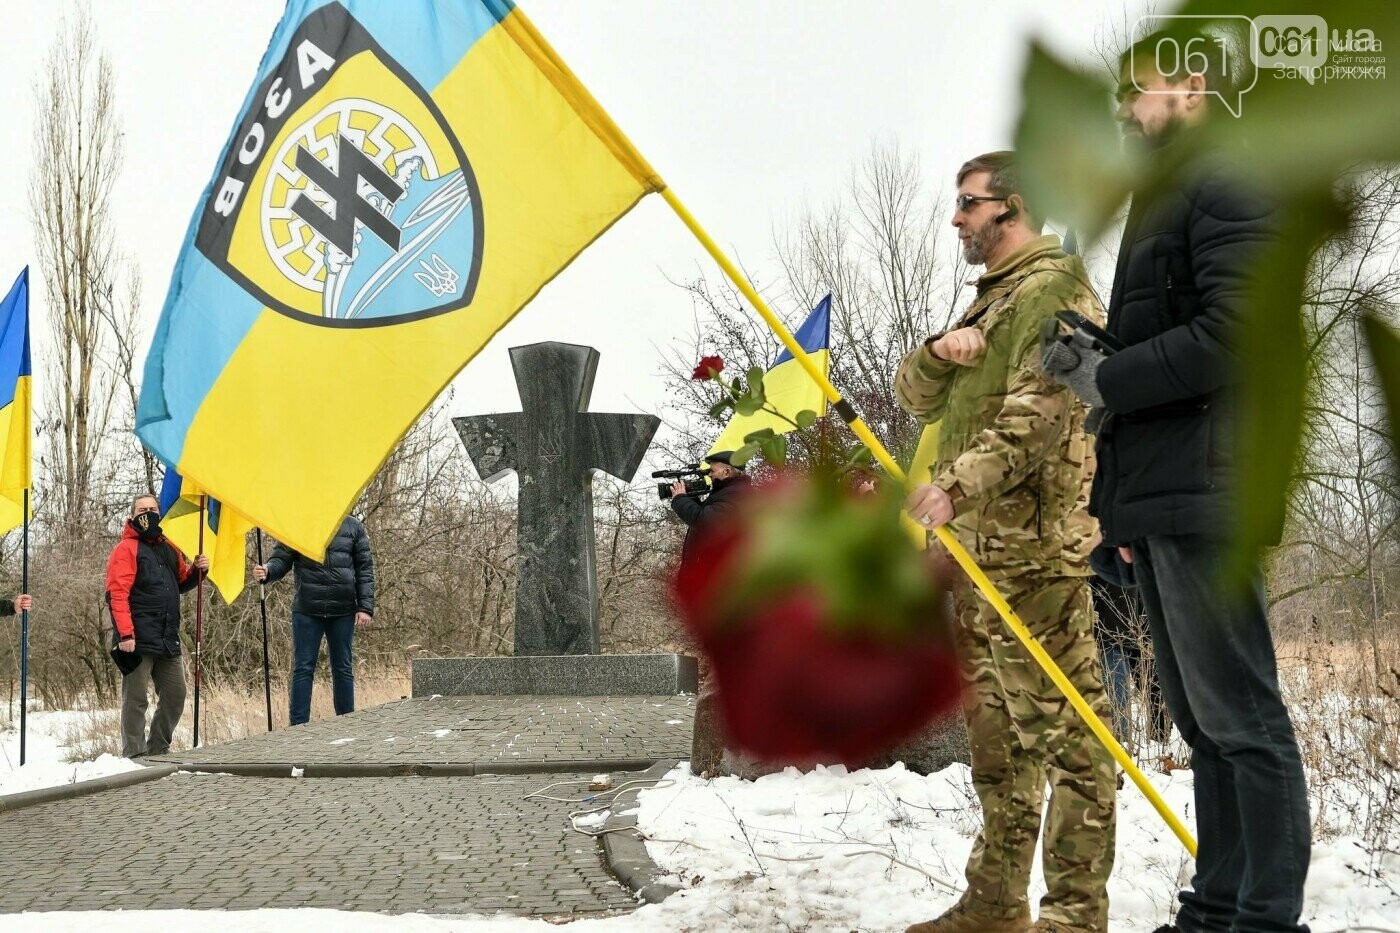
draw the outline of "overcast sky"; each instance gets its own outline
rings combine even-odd
[[[1124,16],[1123,0],[983,0],[974,4],[926,0],[745,0],[530,0],[522,5],[554,46],[719,242],[761,278],[776,272],[771,234],[807,202],[823,203],[841,190],[855,164],[877,141],[896,142],[919,158],[926,176],[944,186],[967,156],[1009,146],[1026,40],[1038,35],[1068,57],[1088,55],[1096,28]],[[126,164],[115,195],[115,229],[122,248],[138,258],[144,278],[144,320],[148,335],[163,303],[177,251],[284,5],[278,0],[213,3],[196,0],[96,0],[92,10],[101,44],[113,60],[126,141]],[[659,197],[649,197],[552,282],[458,379],[453,415],[516,409],[517,401],[506,348],[548,339],[590,344],[602,353],[592,404],[596,411],[659,410],[663,403],[657,348],[689,329],[693,312],[686,294],[666,280],[719,273]],[[5,181],[0,190],[0,290],[35,256],[25,189],[45,169],[31,161],[35,80],[68,1],[0,0],[6,36],[0,59],[0,126],[4,126]],[[36,338],[45,330],[46,303],[41,281],[35,281],[33,314]],[[42,343],[36,343],[36,373],[44,366]]]

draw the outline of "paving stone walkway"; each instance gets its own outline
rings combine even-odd
[[[39,910],[316,907],[385,912],[482,913],[575,916],[632,910],[638,903],[609,873],[596,840],[570,830],[570,804],[523,799],[551,782],[591,777],[586,774],[357,777],[256,777],[226,774],[183,773],[137,785],[0,813],[0,913]],[[230,763],[425,764],[528,760],[543,770],[553,761],[688,758],[693,698],[470,697],[407,700],[287,730],[173,755],[170,760]],[[581,787],[554,789],[557,796],[580,796]]]
[[[569,805],[521,799],[529,792],[571,775],[522,777],[293,779],[180,774],[134,787],[26,808],[0,818],[6,844],[0,848],[0,911],[57,910],[314,907],[389,912],[579,914],[633,909],[636,901],[606,871],[594,840],[568,830]]]
[[[458,763],[491,761],[552,762],[689,757],[694,696],[625,697],[476,697],[415,698],[232,742],[176,752],[159,760],[186,763],[316,762],[321,763]]]

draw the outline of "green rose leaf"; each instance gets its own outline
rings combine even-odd
[[[1038,214],[1067,221],[1086,242],[1098,238],[1132,188],[1137,173],[1123,149],[1112,114],[1112,100],[1107,85],[1065,65],[1038,44],[1033,43],[1022,82],[1022,111],[1015,133],[1015,144],[1027,202],[1035,206]]]
[[[787,438],[780,435],[767,438],[761,442],[761,449],[765,460],[774,467],[780,467],[785,466],[788,448]]]
[[[1280,235],[1258,257],[1238,328],[1243,376],[1238,434],[1238,512],[1236,516],[1235,545],[1227,569],[1236,583],[1250,579],[1260,550],[1276,540],[1282,528],[1289,497],[1289,488],[1302,431],[1307,368],[1300,310],[1308,263],[1318,241],[1342,228],[1345,217],[1330,196],[1314,201],[1296,201],[1283,206]]]
[[[738,414],[748,416],[755,414],[762,409],[765,401],[761,398],[756,398],[751,395],[743,395],[736,400],[735,407]]]
[[[816,412],[809,409],[804,409],[797,413],[794,420],[798,427],[805,430],[813,426],[818,419]]]
[[[731,464],[736,467],[744,467],[759,451],[759,445],[755,443],[746,443],[731,455]]]
[[[748,370],[747,376],[749,387],[749,394],[761,403],[766,400],[764,385],[764,371],[756,366]]]

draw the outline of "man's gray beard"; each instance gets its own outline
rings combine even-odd
[[[970,265],[984,265],[990,252],[1001,242],[1003,232],[999,224],[991,222],[973,233],[964,247],[964,260]]]

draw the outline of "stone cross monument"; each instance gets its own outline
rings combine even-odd
[[[519,475],[518,524],[518,578],[515,611],[515,655],[521,656],[598,654],[599,650],[598,601],[592,507],[592,476],[598,470],[628,482],[637,470],[660,422],[652,415],[591,413],[587,411],[599,355],[592,347],[552,342],[511,348],[510,353],[522,404],[521,412],[454,418],[461,440],[479,473],[488,483],[513,470]]]

